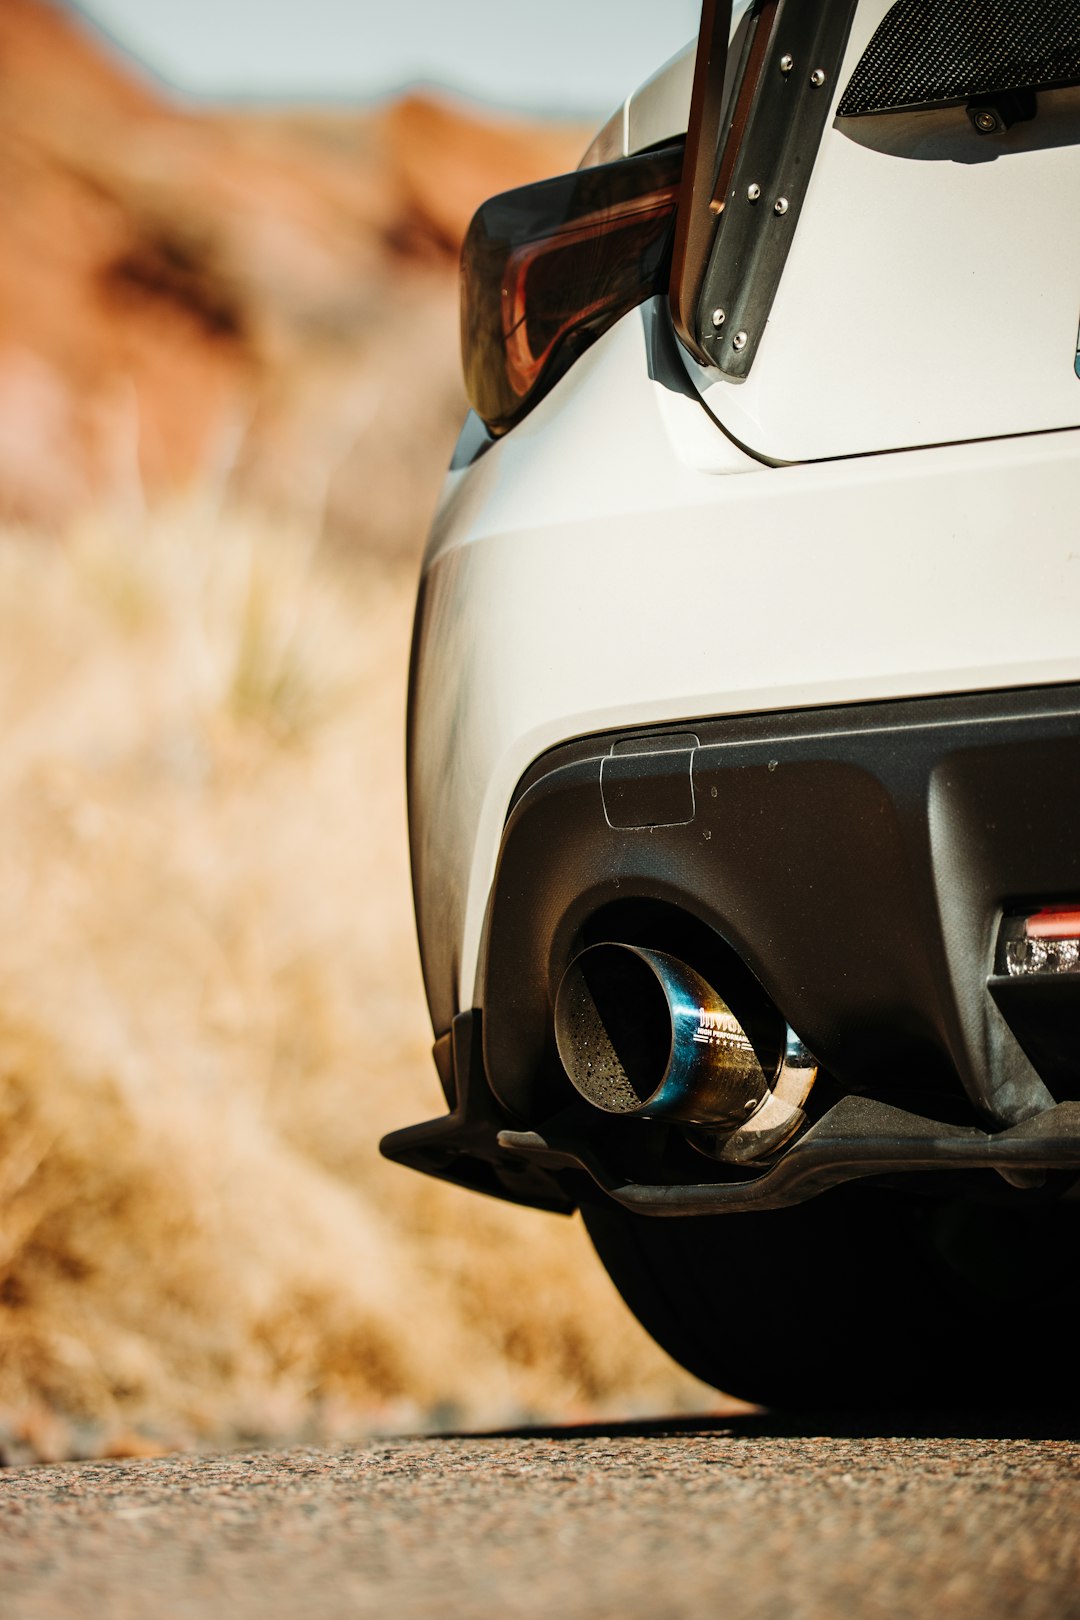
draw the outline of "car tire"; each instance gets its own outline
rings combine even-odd
[[[1039,1200],[1030,1208],[920,1197],[883,1188],[844,1187],[788,1210],[714,1217],[658,1218],[629,1213],[607,1199],[583,1204],[583,1218],[598,1254],[630,1309],[661,1346],[697,1378],[749,1401],[787,1410],[971,1407],[1077,1409],[1078,1401],[1072,1321],[1080,1227],[1077,1208]]]

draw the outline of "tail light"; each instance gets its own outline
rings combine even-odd
[[[578,355],[629,310],[667,287],[674,219],[682,164],[682,145],[575,172],[500,195],[482,204],[469,227],[462,253],[462,343],[466,388],[473,407],[494,433],[504,433],[541,398]]]
[[[1045,906],[1030,914],[1006,918],[1002,926],[999,948],[999,970],[1012,977],[1080,971],[1080,904]]]

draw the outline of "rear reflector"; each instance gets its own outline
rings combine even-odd
[[[1012,976],[1080,972],[1080,904],[1045,906],[1027,915],[1008,917],[1003,921],[999,945],[998,970]]]

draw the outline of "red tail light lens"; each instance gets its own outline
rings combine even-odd
[[[462,343],[466,387],[472,406],[495,434],[504,432],[531,408],[580,353],[627,311],[667,286],[673,226],[682,162],[681,145],[581,171],[496,196],[481,206],[469,227],[462,253]]]
[[[998,970],[1012,977],[1058,973],[1080,973],[1080,904],[1068,903],[1043,907],[1025,916],[1008,917],[1003,921],[1000,938]]]

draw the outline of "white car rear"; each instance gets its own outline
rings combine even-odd
[[[418,929],[448,1117],[388,1138],[391,1157],[497,1195],[584,1214],[605,1262],[641,1320],[689,1367],[741,1395],[784,1402],[988,1393],[990,1335],[1023,1338],[1023,1314],[999,1303],[1037,1295],[1041,1312],[1067,1310],[1080,1160],[1080,838],[1080,209],[1080,13],[1064,0],[1028,11],[992,1],[973,25],[961,0],[706,5],[697,51],[675,59],[605,126],[577,175],[491,201],[478,215],[465,250],[465,374],[481,411],[467,423],[424,559],[409,701],[410,823]],[[1047,1388],[1068,1383],[1065,1349],[1048,1353]]]

